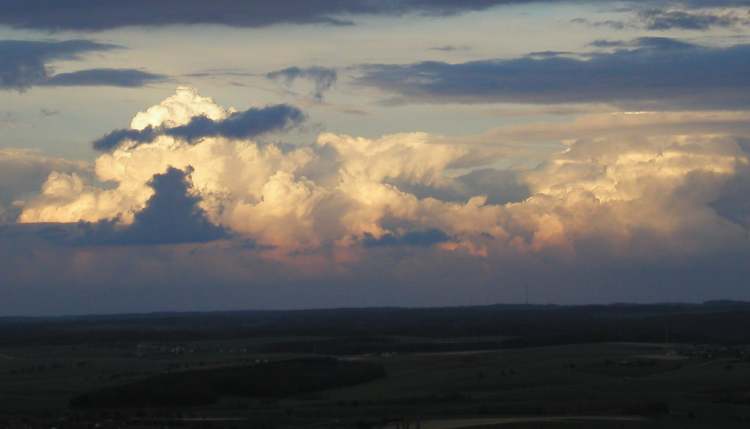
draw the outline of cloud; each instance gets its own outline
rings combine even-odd
[[[570,22],[596,27],[608,27],[616,30],[631,29],[640,29],[656,31],[679,30],[705,31],[714,28],[740,28],[750,24],[750,12],[747,8],[747,2],[713,2],[700,0],[691,2],[644,2],[640,3],[634,2],[632,6],[619,8],[619,12],[628,12],[631,16],[626,19],[593,20],[586,18],[575,18]]]
[[[285,104],[250,109],[240,112],[234,109],[225,109],[215,104],[213,100],[207,97],[202,97],[192,88],[178,86],[176,94],[143,112],[137,114],[131,123],[130,128],[111,131],[93,142],[94,149],[102,151],[112,150],[127,142],[132,146],[153,141],[161,136],[177,138],[191,142],[204,137],[221,137],[244,139],[253,138],[266,133],[287,130],[300,124],[306,120],[306,114],[295,107]]]
[[[228,136],[212,135],[193,143],[166,133],[149,142],[121,146],[97,159],[95,167],[97,180],[111,185],[102,188],[73,173],[52,173],[42,187],[39,197],[25,206],[20,218],[21,222],[92,222],[118,218],[125,224],[133,222],[134,214],[144,207],[152,192],[147,183],[156,174],[171,166],[180,169],[195,167],[192,177],[195,188],[201,197],[200,204],[212,222],[266,245],[288,249],[311,248],[339,241],[351,241],[368,233],[377,238],[390,231],[378,223],[385,214],[416,210],[420,200],[386,183],[391,180],[439,187],[445,181],[442,172],[449,165],[463,161],[472,150],[429,141],[429,136],[420,133],[395,135],[373,140],[323,133],[314,145],[292,146],[261,144],[235,133]],[[205,116],[221,122],[233,117],[232,109],[224,109],[191,90],[181,88],[174,96],[136,116],[131,125],[142,130],[181,127]],[[481,210],[475,201],[467,205],[463,203],[450,203],[445,206],[445,220],[426,229],[439,228],[453,212]]]
[[[220,0],[209,3],[196,0],[167,0],[156,2],[145,0],[134,0],[126,3],[114,2],[88,2],[80,0],[46,0],[30,3],[24,0],[1,0],[0,5],[4,12],[0,17],[0,23],[14,27],[47,30],[100,31],[127,26],[150,26],[204,24],[216,24],[240,27],[260,27],[277,24],[313,24],[344,25],[351,24],[346,17],[360,15],[382,15],[397,16],[410,13],[438,16],[452,15],[464,12],[483,10],[500,5],[535,2],[537,0],[411,0],[389,1],[353,0],[346,1],[328,0],[308,0],[291,4],[287,2],[269,2],[265,0]]]
[[[60,114],[60,111],[55,109],[41,108],[40,109],[39,114],[40,112],[41,116],[46,118],[56,116]]]
[[[71,240],[77,245],[148,245],[205,242],[227,237],[226,230],[213,224],[207,219],[205,211],[199,207],[200,197],[191,194],[191,184],[189,175],[193,172],[189,165],[184,171],[170,167],[163,174],[155,174],[147,185],[153,189],[153,195],[147,200],[143,209],[135,213],[132,223],[122,226],[115,220],[103,220],[96,223],[80,223],[78,236]]]
[[[663,136],[704,134],[729,135],[746,135],[750,133],[750,111],[637,111],[635,112],[612,112],[580,115],[568,122],[558,123],[541,122],[502,127],[485,132],[481,135],[468,138],[471,142],[496,141],[516,142],[516,144],[530,144],[554,141],[561,142],[584,139],[613,138],[644,135]]]
[[[204,116],[194,117],[187,124],[168,129],[163,132],[169,136],[181,138],[192,141],[198,138],[210,136],[221,136],[229,138],[244,139],[253,138],[268,132],[286,130],[300,124],[306,119],[306,115],[296,107],[284,104],[259,108],[251,108],[245,111],[232,113],[229,117],[218,122]]]
[[[619,40],[597,39],[587,45],[593,47],[603,49],[616,49],[621,51],[645,49],[658,51],[659,50],[690,50],[697,47],[696,45],[676,39],[665,37],[655,37],[643,37],[631,40]]]
[[[92,175],[59,163],[47,177],[36,196],[24,199],[18,225],[0,226],[0,269],[5,301],[37,312],[79,308],[95,297],[106,311],[139,309],[192,308],[262,307],[332,305],[438,305],[521,299],[524,281],[551,302],[704,298],[748,295],[740,286],[747,273],[748,242],[750,171],[748,112],[685,111],[592,114],[567,123],[517,125],[463,138],[404,132],[374,139],[323,132],[312,144],[259,143],[244,137],[211,136],[192,143],[166,134],[138,145],[123,145],[96,158]],[[234,111],[183,87],[174,95],[134,116],[133,129],[178,127],[202,115],[219,122]],[[486,152],[488,145],[561,141],[538,165],[515,166],[506,152]],[[31,300],[66,284],[72,296],[57,300]]]
[[[132,129],[122,129],[114,130],[95,140],[92,144],[93,148],[100,151],[108,151],[116,148],[125,141],[129,141],[135,144],[144,143],[154,140],[158,134],[156,130],[150,126],[142,130]]]
[[[54,60],[76,60],[83,54],[91,52],[106,51],[119,48],[115,45],[99,43],[87,40],[45,41],[0,40],[0,55],[4,60],[0,64],[0,88],[21,90],[48,79],[49,72],[47,62]]]
[[[673,29],[690,30],[697,30],[704,31],[716,27],[724,27],[722,28],[742,26],[750,24],[750,16],[746,10],[743,17],[733,11],[719,12],[694,12],[687,10],[644,9],[638,12],[638,19],[647,30],[669,30]]]
[[[526,56],[531,57],[539,57],[543,58],[548,57],[555,57],[572,55],[575,56],[576,54],[570,51],[534,51],[536,52],[531,52]]]
[[[609,20],[593,20],[586,18],[578,17],[580,18],[575,18],[570,21],[572,23],[586,25],[590,26],[595,28],[606,27],[616,30],[622,30],[628,27],[632,27],[634,25],[624,22],[624,21],[608,19]]]
[[[90,175],[90,167],[86,162],[70,160],[48,156],[40,152],[26,149],[0,148],[0,223],[14,222],[22,208],[23,201],[34,196],[50,174],[55,171],[86,176]]]
[[[488,157],[487,147],[475,141],[432,136],[422,133],[395,134],[376,139],[324,133],[311,145],[260,144],[244,136],[211,135],[194,142],[166,134],[138,145],[123,145],[95,160],[96,179],[106,187],[72,173],[52,172],[41,188],[40,195],[24,204],[19,220],[25,223],[117,220],[122,225],[134,225],[154,194],[152,178],[171,167],[182,170],[193,168],[191,193],[209,223],[282,255],[372,244],[422,244],[448,251],[492,258],[509,253],[529,254],[550,252],[575,259],[589,252],[641,258],[664,254],[701,252],[738,242],[734,236],[744,230],[744,223],[732,220],[732,210],[742,219],[744,206],[734,204],[742,186],[728,184],[744,180],[749,161],[740,137],[749,133],[744,123],[749,113],[735,112],[681,112],[673,113],[594,115],[568,125],[499,129],[478,138],[498,142],[519,138],[563,140],[565,151],[553,154],[538,168],[509,170],[486,167],[488,162],[503,160],[502,151]],[[232,112],[184,87],[174,96],[134,117],[133,124],[145,128],[181,127],[199,117],[232,117]],[[643,241],[654,247],[640,249]]]
[[[409,231],[399,235],[389,233],[377,238],[369,234],[365,234],[362,242],[365,247],[394,246],[420,246],[429,247],[433,245],[450,241],[450,237],[442,231],[435,229],[420,231]]]
[[[333,0],[308,0],[291,5],[286,2],[275,3],[264,0],[220,0],[209,3],[197,0],[165,0],[157,2],[145,0],[132,0],[126,3],[116,2],[97,2],[93,4],[84,0],[43,0],[30,3],[25,0],[0,0],[0,6],[4,12],[0,17],[0,23],[11,27],[51,31],[102,31],[129,26],[155,27],[159,26],[207,24],[240,27],[261,27],[280,24],[352,25],[351,17],[376,15],[385,16],[401,16],[407,14],[414,14],[430,16],[447,16],[474,11],[482,11],[496,6],[541,3],[581,3],[575,0],[410,0],[388,1],[356,0],[343,1]],[[677,6],[685,8],[704,8],[730,6],[746,6],[746,2],[739,0],[651,0],[643,2],[625,2],[626,5]],[[603,3],[589,0],[589,3],[599,4]],[[618,4],[615,0],[608,3]]]
[[[90,69],[66,73],[60,73],[52,76],[41,84],[47,86],[104,86],[127,87],[141,87],[153,82],[157,82],[165,80],[167,76],[142,71],[134,69],[114,69],[106,68],[104,69]]]
[[[204,116],[193,117],[187,124],[171,128],[161,129],[155,129],[149,126],[141,130],[127,129],[115,130],[98,139],[93,142],[93,147],[98,150],[103,151],[114,149],[126,141],[137,144],[152,141],[161,135],[182,139],[192,142],[203,137],[253,138],[271,132],[287,130],[302,123],[307,117],[302,111],[290,105],[282,104],[260,108],[252,108],[242,112],[233,113],[225,119],[220,121],[215,121]]]
[[[750,83],[750,45],[737,45],[723,48],[701,46],[667,38],[644,38],[621,44],[609,43],[609,46],[623,46],[613,51],[600,51],[587,54],[585,58],[553,57],[484,60],[453,64],[433,61],[408,64],[373,64],[361,66],[362,75],[356,80],[360,85],[374,87],[394,96],[402,102],[445,103],[495,103],[504,102],[527,103],[610,103],[630,110],[679,109],[734,109],[747,107],[750,103],[746,89]]]
[[[114,2],[97,2],[93,4],[84,0],[43,0],[30,3],[25,0],[1,0],[0,5],[4,12],[0,17],[0,23],[13,27],[43,30],[101,31],[128,26],[141,26],[148,27],[174,25],[214,24],[241,27],[261,27],[278,24],[302,24],[351,25],[350,17],[366,15],[399,16],[410,14],[433,16],[447,16],[474,11],[482,11],[497,6],[542,3],[582,3],[576,0],[410,0],[388,1],[356,0],[343,1],[333,0],[310,0],[295,2],[291,5],[287,2],[269,2],[265,0],[219,0],[209,3],[197,0],[165,0],[157,2],[145,0],[132,0],[126,3]],[[650,0],[641,2],[629,1],[626,5],[680,6],[686,8],[704,8],[730,6],[745,6],[746,2],[742,0]],[[588,0],[588,3],[599,4],[604,2]],[[618,5],[623,2],[611,1],[607,3]]]
[[[335,69],[314,66],[306,68],[292,67],[287,68],[267,73],[266,78],[273,80],[279,80],[287,86],[291,86],[296,80],[303,79],[311,81],[314,85],[314,89],[311,96],[318,101],[322,101],[324,93],[330,89],[335,83],[337,79],[337,73]]]
[[[131,69],[91,69],[53,75],[49,63],[56,60],[78,60],[87,53],[107,51],[121,48],[120,46],[95,42],[90,40],[42,41],[0,40],[0,57],[4,58],[0,64],[0,89],[24,90],[37,85],[62,86],[83,86],[96,85],[119,86],[142,86],[150,82],[164,79],[164,76]]]
[[[470,193],[486,195],[488,204],[504,204],[514,202],[521,202],[530,196],[530,191],[528,186],[524,181],[518,171],[508,170],[501,170],[490,168],[483,168],[474,170],[464,175],[457,177],[456,181],[460,184],[465,200]]]
[[[436,46],[429,48],[429,50],[436,51],[445,52],[464,51],[471,50],[471,47],[463,45],[444,45],[440,46]]]

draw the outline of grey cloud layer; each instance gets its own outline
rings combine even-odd
[[[164,76],[133,69],[90,69],[53,75],[49,66],[50,62],[57,60],[76,60],[87,53],[109,51],[122,47],[116,45],[100,43],[88,40],[44,41],[0,40],[0,89],[23,90],[35,85],[60,86],[142,86],[150,82],[164,79]]]
[[[397,100],[411,102],[491,103],[496,102],[549,103],[602,102],[632,108],[647,109],[667,106],[674,108],[738,108],[750,106],[750,45],[737,45],[725,48],[699,46],[667,38],[643,38],[631,43],[616,42],[612,43],[598,42],[599,47],[605,45],[619,47],[611,52],[588,53],[584,59],[558,56],[487,60],[453,64],[442,62],[425,62],[409,64],[377,64],[361,66],[362,76],[357,80],[360,84],[381,89],[396,96]]]
[[[261,108],[252,108],[242,112],[235,113],[223,120],[213,120],[205,116],[194,117],[187,124],[169,128],[157,128],[149,126],[142,130],[128,129],[115,130],[98,139],[93,142],[93,147],[98,150],[105,151],[114,149],[127,140],[139,143],[145,143],[153,140],[160,135],[165,135],[191,141],[204,137],[222,136],[232,138],[253,138],[269,132],[285,130],[298,125],[305,121],[306,115],[296,107],[285,104],[280,104]]]
[[[345,25],[352,23],[341,16],[354,15],[388,15],[395,16],[411,13],[439,16],[487,9],[495,6],[536,3],[589,3],[600,4],[606,2],[590,0],[402,0],[388,1],[366,0],[286,0],[271,2],[264,0],[217,0],[210,2],[198,0],[164,0],[160,1],[138,0],[126,1],[50,0],[0,0],[0,23],[14,27],[47,30],[66,30],[99,31],[126,26],[154,26],[188,24],[216,24],[243,27],[259,27],[283,23]],[[695,8],[724,6],[747,5],[747,0],[647,0],[626,2],[638,5],[681,5]],[[610,4],[619,4],[613,0],[609,0]]]
[[[98,43],[86,40],[52,41],[1,40],[0,45],[0,88],[23,89],[48,79],[48,71],[47,62],[54,60],[64,60],[77,59],[83,54],[91,52],[106,51],[119,48],[115,45]]]
[[[15,27],[51,30],[72,30],[97,31],[126,26],[153,26],[183,24],[219,24],[244,27],[259,27],[283,23],[306,24],[318,23],[340,25],[350,24],[336,16],[365,14],[384,15],[399,15],[407,13],[418,13],[432,15],[450,15],[467,11],[482,10],[498,5],[536,2],[540,0],[409,0],[387,1],[359,0],[290,0],[270,2],[265,0],[217,0],[210,2],[198,0],[164,0],[156,2],[148,0],[114,1],[93,2],[86,0],[39,0],[32,2],[25,0],[0,0],[0,23]]]
[[[141,87],[156,81],[163,80],[165,76],[134,69],[123,69],[101,68],[99,69],[90,69],[73,72],[56,74],[45,81],[40,85],[53,86],[106,86],[129,87]]]

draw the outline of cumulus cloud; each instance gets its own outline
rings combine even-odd
[[[0,223],[10,222],[14,221],[20,212],[24,200],[37,194],[40,187],[52,171],[74,174],[86,177],[90,175],[90,165],[82,161],[74,161],[49,156],[37,151],[25,149],[0,148]]]
[[[134,222],[134,214],[142,210],[153,193],[147,182],[170,166],[181,169],[191,166],[196,169],[192,175],[195,190],[201,197],[201,205],[212,222],[257,240],[262,244],[292,249],[316,247],[328,243],[356,241],[366,233],[378,237],[397,230],[385,229],[380,222],[384,216],[409,217],[419,216],[423,201],[385,182],[391,181],[440,186],[448,181],[442,171],[465,158],[471,150],[433,142],[427,134],[414,133],[388,136],[375,140],[323,133],[314,145],[301,146],[263,145],[241,136],[207,136],[195,144],[169,134],[160,135],[151,141],[136,145],[124,145],[98,158],[95,164],[97,180],[115,185],[104,187],[85,180],[75,173],[52,173],[42,187],[40,196],[25,207],[20,219],[24,222],[95,222],[108,219],[119,219],[124,223]],[[220,122],[232,116],[232,109],[225,109],[187,89],[180,89],[176,95],[136,116],[130,125],[140,129],[182,126],[204,116]],[[483,210],[479,199],[464,203],[447,203],[435,200],[426,204],[445,209],[444,218],[431,228],[438,228],[454,214]]]
[[[164,80],[164,76],[133,69],[91,69],[65,73],[53,74],[49,63],[56,60],[77,60],[87,53],[107,51],[121,48],[120,46],[95,42],[90,40],[44,41],[0,40],[0,56],[3,60],[0,64],[0,89],[23,90],[36,85],[63,86],[124,86],[128,87],[141,86],[153,81]]]
[[[194,143],[166,134],[141,144],[120,146],[95,161],[96,181],[86,180],[77,173],[53,172],[42,186],[40,195],[23,205],[20,222],[115,222],[119,228],[143,230],[165,214],[156,208],[164,199],[155,180],[166,172],[175,179],[173,207],[197,208],[200,230],[217,228],[285,255],[329,249],[424,247],[488,258],[550,253],[577,260],[587,254],[638,259],[745,246],[746,206],[740,201],[750,163],[740,136],[748,128],[700,129],[686,127],[686,123],[723,124],[744,122],[745,112],[685,112],[612,116],[621,131],[606,132],[606,115],[590,117],[572,128],[579,138],[566,138],[562,127],[536,130],[541,138],[562,138],[566,148],[534,169],[508,170],[487,167],[482,145],[419,133],[395,134],[376,139],[324,133],[311,145],[260,144],[243,136],[208,136]],[[179,127],[203,116],[219,121],[233,112],[184,87],[164,102],[136,115],[132,125],[137,128]],[[495,132],[496,141],[506,140],[519,131]],[[188,186],[183,172],[191,168],[192,188]]]
[[[735,109],[747,107],[750,103],[746,89],[750,83],[750,64],[746,59],[750,57],[750,45],[736,45],[728,47],[706,47],[668,38],[644,38],[629,42],[597,42],[598,47],[615,47],[614,50],[596,51],[579,58],[556,56],[485,60],[453,64],[433,61],[409,64],[373,64],[361,66],[362,75],[357,80],[360,85],[377,88],[396,97],[396,101],[436,103],[489,103],[506,102],[529,103],[610,103],[630,110],[679,109]]]
[[[73,285],[88,300],[95,296],[106,310],[142,309],[143,296],[156,308],[202,308],[305,305],[439,305],[513,299],[513,288],[527,282],[552,302],[657,298],[702,299],[747,294],[736,287],[749,271],[741,262],[750,254],[750,211],[746,196],[750,187],[749,112],[636,112],[589,115],[569,123],[515,125],[464,139],[409,132],[372,139],[324,132],[312,144],[261,143],[246,137],[209,136],[194,142],[164,134],[138,145],[123,145],[99,156],[92,167],[48,159],[35,175],[42,183],[38,195],[21,198],[19,224],[0,226],[0,259],[10,270],[0,270],[0,283],[19,286],[5,291],[4,301],[21,305],[54,285]],[[134,116],[132,129],[179,127],[202,115],[220,122],[234,111],[183,87],[174,96]],[[516,141],[562,141],[538,166],[514,167],[502,153],[487,156],[485,140],[495,145]],[[34,302],[34,312],[57,308],[67,301]],[[55,276],[40,274],[39,265],[47,267]],[[719,275],[728,280],[705,286]]]
[[[311,81],[314,86],[311,96],[318,101],[322,101],[324,93],[330,89],[335,83],[337,79],[337,73],[335,69],[315,66],[306,68],[291,67],[267,73],[266,78],[280,81],[287,86],[291,86],[296,80],[302,79]]]

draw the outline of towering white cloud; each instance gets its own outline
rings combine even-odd
[[[178,87],[175,94],[167,98],[158,104],[136,114],[129,127],[136,130],[142,130],[149,126],[156,127],[161,126],[174,127],[187,124],[194,117],[203,115],[214,121],[226,119],[234,110],[224,108],[216,104],[211,98],[200,96],[195,89],[188,87]]]
[[[551,250],[574,258],[591,245],[619,255],[633,251],[645,237],[659,241],[655,251],[682,252],[734,242],[742,228],[712,207],[730,181],[743,180],[749,167],[749,158],[733,136],[714,133],[667,134],[661,125],[658,135],[596,136],[588,129],[583,139],[567,141],[567,147],[534,170],[515,172],[516,179],[529,187],[530,195],[522,201],[492,205],[479,190],[464,189],[464,199],[438,197],[461,184],[459,174],[492,162],[499,152],[486,151],[486,145],[459,143],[421,133],[396,134],[375,139],[323,133],[314,144],[295,146],[221,137],[206,137],[191,143],[169,135],[157,135],[152,142],[125,144],[95,160],[96,181],[89,181],[75,172],[52,172],[43,185],[40,195],[25,204],[19,220],[26,223],[115,220],[129,225],[154,192],[148,182],[171,167],[185,171],[192,166],[192,190],[210,221],[241,237],[288,252],[324,248],[353,248],[367,238],[388,244],[410,244],[409,237],[441,237],[434,241],[418,241],[444,249],[489,257]],[[220,121],[236,110],[222,107],[188,88],[179,88],[177,94],[135,116],[130,128],[181,126],[200,114]],[[414,189],[431,189],[433,197],[420,197]],[[651,126],[655,117],[646,115],[644,120]],[[440,231],[423,235],[408,235],[419,232]],[[497,183],[497,190],[505,189],[505,184]],[[482,183],[483,191],[493,184]]]

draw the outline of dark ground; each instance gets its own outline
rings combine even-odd
[[[427,429],[475,427],[524,428],[685,428],[748,427],[750,420],[750,303],[713,302],[699,305],[681,304],[586,306],[498,306],[421,309],[388,308],[293,311],[191,313],[43,318],[0,318],[0,427],[229,427],[283,428],[308,427],[419,427]]]

